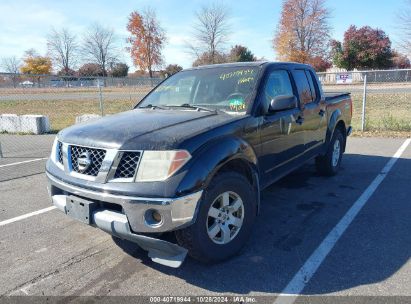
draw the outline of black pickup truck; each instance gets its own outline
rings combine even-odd
[[[260,207],[260,193],[263,189],[313,158],[319,171],[323,175],[333,175],[337,173],[346,144],[346,138],[351,132],[352,103],[349,94],[324,94],[320,83],[313,69],[308,64],[255,62],[207,66],[185,70],[170,77],[157,86],[131,110],[67,128],[57,135],[46,168],[52,202],[62,211],[73,218],[106,231],[115,237],[132,241],[148,252],[153,261],[173,267],[180,266],[187,254],[203,262],[217,262],[235,255],[246,243]],[[174,233],[176,242],[165,241],[163,235]]]

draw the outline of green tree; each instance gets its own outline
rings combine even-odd
[[[228,56],[230,62],[244,62],[255,61],[257,60],[253,53],[246,47],[241,45],[235,45],[230,51],[229,55]]]
[[[227,60],[227,56],[226,54],[214,51],[214,53],[206,52],[203,53],[199,56],[197,58],[193,63],[192,66],[195,67],[204,65],[215,64],[225,63],[229,60]]]
[[[184,69],[179,65],[177,64],[169,64],[162,72],[163,77],[168,77]]]
[[[114,64],[110,71],[110,75],[113,77],[125,77],[128,75],[129,67],[127,64],[123,63],[118,63]]]

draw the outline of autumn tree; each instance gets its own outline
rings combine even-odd
[[[307,63],[311,65],[317,72],[324,72],[328,69],[332,67],[332,63],[328,57],[315,56],[315,57],[310,58]]]
[[[85,76],[83,77],[92,76],[103,76],[104,74],[101,65],[94,63],[85,63],[79,68],[78,73],[79,76]]]
[[[37,54],[34,50],[30,49],[31,50],[26,51],[23,61],[25,63],[21,66],[20,70],[23,74],[38,75],[50,74],[52,70],[52,63],[50,58],[45,56],[41,56]]]
[[[51,73],[52,69],[52,61],[49,57],[45,56],[38,55],[34,49],[30,49],[26,51],[23,59],[24,64],[20,68],[21,73],[31,75],[37,79],[39,87],[40,86],[40,82],[42,75],[47,75]]]
[[[235,46],[231,48],[228,58],[230,62],[246,62],[255,61],[257,60],[253,53],[246,47],[241,45],[235,45]]]
[[[326,58],[329,50],[330,32],[331,28],[329,24],[330,11],[325,6],[325,0],[283,0],[281,17],[273,41],[273,46],[279,59],[285,61],[291,61],[303,63],[308,63],[314,58]]]
[[[398,69],[406,69],[411,68],[411,63],[409,58],[405,55],[393,50],[392,55],[392,67]]]
[[[127,30],[130,32],[130,36],[127,41],[132,45],[129,48],[130,53],[133,60],[134,64],[142,70],[147,70],[151,79],[153,76],[153,69],[162,65],[163,61],[162,56],[162,52],[166,40],[165,33],[159,22],[153,9],[148,8],[141,12],[135,11],[130,14]]]
[[[71,34],[67,28],[63,28],[59,30],[53,28],[49,34],[47,38],[47,43],[48,53],[54,63],[54,65],[60,68],[60,74],[64,76],[68,76],[73,70],[77,57],[79,47],[76,40],[76,36],[73,34]]]
[[[85,56],[92,62],[99,65],[103,73],[103,76],[107,76],[107,70],[109,65],[117,61],[116,52],[114,32],[113,30],[106,28],[98,24],[94,24],[88,31],[85,35],[83,39],[83,45],[82,50]]]
[[[359,28],[353,25],[345,32],[343,43],[336,41],[332,41],[332,46],[333,62],[337,67],[344,68],[348,70],[359,69],[381,69],[390,68],[392,65],[392,58],[391,41],[384,31],[366,26]]]
[[[9,73],[11,74],[11,78],[13,85],[13,87],[17,87],[19,68],[20,70],[20,60],[13,56],[14,57],[7,57],[2,59],[0,63],[0,67],[2,68],[4,72]]]
[[[113,65],[110,70],[110,76],[115,77],[125,77],[128,75],[129,67],[127,64],[123,63],[117,63]]]
[[[214,3],[208,6],[203,6],[196,14],[196,23],[194,23],[193,42],[189,43],[189,47],[196,57],[196,63],[211,64],[220,63],[224,49],[228,39],[230,31],[229,14],[228,8],[220,4]]]

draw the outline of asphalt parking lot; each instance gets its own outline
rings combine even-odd
[[[318,177],[311,162],[265,190],[262,196],[262,209],[255,225],[251,239],[240,255],[226,262],[215,265],[203,265],[189,258],[180,269],[173,269],[153,263],[142,250],[130,243],[114,240],[103,232],[75,221],[55,210],[49,211],[16,221],[7,221],[48,207],[50,203],[47,195],[45,174],[41,173],[45,160],[3,167],[26,159],[24,155],[12,160],[0,159],[0,176],[11,176],[0,181],[0,296],[11,295],[138,295],[153,296],[210,295],[230,294],[254,296],[275,296],[284,292],[301,268],[350,209],[369,188],[377,176],[383,176],[382,182],[376,187],[359,212],[323,260],[312,276],[307,274],[300,295],[365,296],[411,296],[411,144],[407,147],[389,172],[382,170],[402,145],[405,139],[364,138],[350,138],[340,174],[331,178]],[[38,173],[26,174],[29,167]]]

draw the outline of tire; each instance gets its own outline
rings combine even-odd
[[[321,175],[328,176],[333,176],[337,174],[339,170],[341,163],[343,153],[344,141],[344,137],[340,129],[335,129],[334,133],[326,152],[325,156],[318,156],[315,161],[317,170]]]
[[[181,230],[175,232],[176,238],[179,244],[188,250],[190,256],[197,260],[206,263],[216,263],[227,259],[238,253],[245,244],[250,235],[256,214],[256,205],[254,189],[243,175],[233,172],[223,172],[214,177],[207,189],[204,191],[200,204],[196,222],[190,226]],[[222,207],[227,200],[228,196],[229,207]],[[216,207],[220,206],[224,211],[219,211]],[[240,197],[242,204],[241,208],[238,199]],[[224,215],[226,210],[230,215]],[[236,217],[235,221],[232,217]]]

